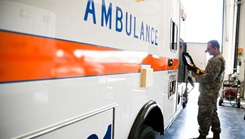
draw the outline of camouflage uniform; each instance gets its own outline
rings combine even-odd
[[[205,73],[200,75],[196,75],[195,78],[198,83],[199,81],[199,88],[200,94],[198,100],[198,106],[199,104],[197,120],[198,118],[199,129],[200,135],[207,136],[209,131],[210,126],[212,126],[211,130],[215,133],[220,133],[221,131],[220,127],[220,123],[217,111],[217,100],[219,93],[220,88],[221,88],[224,76],[225,65],[225,61],[223,57],[219,52],[218,54],[209,59],[208,63],[205,69]]]

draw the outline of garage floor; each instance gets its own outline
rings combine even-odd
[[[185,109],[184,108],[176,118],[170,127],[165,131],[165,136],[159,138],[163,139],[185,139],[194,138],[199,136],[197,120],[196,115],[197,117],[197,111],[198,107],[197,104],[197,100],[199,93],[197,89],[195,88],[189,95],[189,101]],[[245,120],[243,119],[245,114],[245,109],[239,108],[238,109],[236,105],[234,106],[233,107],[229,101],[224,101],[223,106],[218,106],[218,112],[221,124],[221,139],[245,139]],[[245,108],[245,102],[242,98],[241,103],[242,107]],[[208,136],[206,137],[208,138],[212,138],[212,132],[210,131]],[[236,104],[235,101],[234,104]]]

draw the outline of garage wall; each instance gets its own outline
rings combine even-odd
[[[191,42],[187,42],[187,52],[191,55],[194,62],[196,66],[202,70],[204,70],[208,59],[210,58],[207,52],[206,54],[205,51],[207,48],[207,43],[199,43]]]
[[[243,94],[241,94],[245,99],[245,84],[244,80],[245,76],[245,1],[243,0],[242,1],[240,15],[240,22],[239,37],[239,41],[238,45],[241,51],[242,50],[243,50],[242,53],[243,54],[238,56],[238,57],[240,65],[239,68],[239,72],[238,77],[241,82],[242,82],[244,90],[243,88]]]

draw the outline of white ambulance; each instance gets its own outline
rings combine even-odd
[[[175,0],[0,0],[0,139],[17,138],[58,139],[119,139],[158,138],[164,131],[182,108],[181,91],[178,90],[179,44],[180,0]]]

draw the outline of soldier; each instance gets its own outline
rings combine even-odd
[[[206,51],[211,55],[213,55],[213,57],[209,59],[208,63],[203,74],[198,75],[193,72],[192,71],[192,76],[195,78],[196,82],[199,82],[199,90],[200,94],[198,100],[198,105],[199,105],[197,118],[199,126],[199,130],[200,136],[196,139],[205,139],[208,134],[210,127],[212,127],[211,129],[213,133],[213,139],[220,139],[221,128],[220,127],[220,122],[217,111],[217,99],[219,95],[219,91],[222,85],[223,80],[224,76],[225,66],[225,61],[219,50],[220,45],[219,45],[218,41],[214,40],[212,40],[207,43],[207,49]]]

